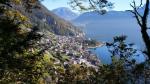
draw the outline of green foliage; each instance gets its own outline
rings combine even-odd
[[[40,34],[38,29],[42,30],[40,28],[45,27],[49,28],[49,26],[42,24],[35,26],[31,23],[29,18],[27,16],[23,15],[21,11],[16,10],[11,7],[5,6],[7,7],[0,7],[3,12],[1,12],[0,25],[0,74],[0,82],[1,84],[18,83],[29,83],[34,84],[41,83],[39,84],[52,83],[57,83],[61,76],[62,77],[64,78],[64,74],[67,73],[62,63],[69,60],[68,56],[53,52],[49,51],[47,46],[52,46],[50,45],[44,44],[40,44],[41,38],[45,39],[44,35]],[[49,35],[47,36],[51,36],[53,46],[56,45],[56,40],[52,34],[48,33]],[[56,63],[57,61],[59,62],[60,60],[60,63]],[[21,2],[22,4],[22,0],[20,0]]]
[[[62,58],[64,61],[69,61],[69,56],[63,55]]]
[[[113,3],[112,3],[107,0],[71,0],[69,3],[73,9],[81,11],[92,11],[90,10],[94,11],[92,10],[96,11],[100,12],[98,13],[105,14],[106,12],[106,10],[104,9],[109,8],[113,8]]]
[[[97,41],[92,39],[93,40],[84,40],[83,44],[84,43],[85,44],[89,44],[87,45],[93,47],[94,45],[94,47],[97,46],[98,42]]]
[[[93,75],[92,70],[90,70],[90,68],[83,64],[82,65],[76,64],[72,64],[74,65],[68,65],[68,66],[65,71],[65,73],[63,77],[59,78],[59,83],[64,84],[71,84],[69,83],[74,84],[86,84],[93,83],[91,81],[93,80],[89,78],[91,77],[89,76]]]
[[[125,42],[126,36],[118,36],[114,38],[114,42],[112,43],[107,43],[107,45],[111,54],[112,54],[112,63],[108,65],[104,65],[99,67],[98,71],[95,74],[94,72],[95,78],[94,76],[95,80],[95,84],[99,83],[102,84],[133,84],[137,83],[138,80],[142,81],[141,83],[147,82],[149,79],[147,81],[147,77],[142,77],[144,76],[146,76],[145,71],[146,73],[150,72],[146,70],[148,70],[148,67],[145,67],[150,65],[146,63],[150,62],[148,61],[147,61],[143,63],[139,64],[135,64],[136,61],[134,60],[128,59],[130,58],[135,55],[133,54],[136,53],[136,50],[132,48],[133,44],[125,44]],[[138,77],[141,77],[144,79],[138,79]]]
[[[44,65],[45,65],[41,59],[43,58],[42,53],[45,53],[37,46],[37,41],[39,41],[42,36],[41,35],[37,33],[37,27],[32,27],[32,26],[29,20],[26,16],[22,15],[22,13],[16,10],[11,9],[13,8],[9,8],[7,9],[3,9],[3,13],[1,13],[2,15],[0,19],[0,24],[1,28],[0,29],[0,62],[0,82],[1,84],[16,83],[37,83],[39,79],[43,77],[44,72],[47,72],[47,70]],[[45,58],[44,60],[46,60]],[[47,59],[48,61],[48,58]]]
[[[123,60],[129,62],[129,60],[128,59],[134,56],[136,55],[134,54],[138,51],[137,50],[133,48],[134,44],[127,44],[125,43],[126,37],[127,36],[118,36],[114,37],[114,42],[112,43],[107,43],[107,47],[108,47],[110,52],[112,55],[113,56],[114,56],[118,57],[119,60]]]

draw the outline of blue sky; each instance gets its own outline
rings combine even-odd
[[[71,0],[44,0],[42,3],[50,10],[60,7],[69,7],[70,9],[70,7],[67,3]],[[131,9],[130,4],[133,0],[108,0],[110,1],[116,4],[114,4],[115,8],[113,10],[121,11]],[[139,0],[134,0],[138,3],[141,1]],[[146,0],[144,0],[144,1],[145,1]]]

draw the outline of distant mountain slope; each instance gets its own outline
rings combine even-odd
[[[106,14],[102,15],[98,14],[100,13],[95,12],[91,11],[93,12],[86,12],[82,14],[74,20],[71,22],[76,23],[84,23],[85,24],[86,23],[97,22],[101,20],[115,20],[126,19],[129,18],[127,19],[132,19],[133,18],[133,14],[131,12],[127,11],[108,11]],[[143,14],[145,6],[144,4],[140,9],[137,10],[141,13],[139,14]]]
[[[78,14],[75,13],[68,8],[64,7],[62,7],[52,10],[52,12],[64,19],[67,20],[72,20],[78,17]]]
[[[75,35],[77,31],[76,32],[76,27],[69,22],[64,20],[64,19],[59,18],[59,17],[52,12],[50,11],[41,4],[39,2],[39,5],[40,9],[34,9],[33,12],[34,15],[32,16],[35,16],[39,19],[51,26],[52,30],[52,32],[56,33],[54,34],[63,35]]]
[[[146,5],[144,5],[138,10],[142,15],[144,12],[144,10]],[[149,7],[150,9],[150,4]]]
[[[108,11],[106,14],[102,15],[101,15],[96,12],[87,12],[80,15],[79,17],[72,21],[75,25],[79,26],[83,26],[83,31],[85,32],[86,36],[97,40],[102,41],[111,42],[113,37],[115,36],[122,35],[127,35],[128,37],[127,41],[133,43],[137,44],[139,46],[143,46],[140,30],[139,25],[137,23],[136,19],[135,19],[133,14],[127,11]],[[145,9],[142,7],[139,12],[142,13],[142,11]],[[149,16],[149,20],[150,21],[150,17]],[[150,23],[150,22],[149,22],[148,23],[149,25]],[[134,40],[132,39],[135,38]],[[136,37],[135,35],[136,33]]]
[[[73,25],[69,22],[59,17],[52,12],[50,11],[44,6],[40,3],[37,3],[38,8],[31,9],[33,10],[31,11],[33,12],[29,13],[26,12],[22,10],[24,10],[22,6],[13,5],[14,8],[20,11],[25,15],[29,17],[31,18],[29,19],[33,22],[32,23],[39,25],[37,26],[42,26],[41,29],[43,30],[52,32],[58,35],[66,35],[66,36],[70,35],[72,36],[79,32],[77,29],[77,27]]]
[[[117,20],[115,19],[126,18],[132,18],[132,17],[131,13],[124,11],[108,11],[110,12],[105,13],[107,14],[101,15],[97,12],[87,12],[82,14],[77,18],[74,20],[73,21],[73,22],[78,23],[85,23],[96,22],[100,20],[108,20],[112,19],[110,20],[114,19]]]
[[[99,23],[94,26],[94,27],[98,26],[97,27],[101,25],[102,26],[103,26],[102,22],[107,21],[105,22],[115,23],[120,22],[118,23],[122,22],[123,25],[123,23],[130,24],[128,20],[129,19],[135,20],[136,23],[136,21],[133,14],[131,12],[127,11],[108,11],[106,14],[102,15],[97,12],[93,11],[91,12],[86,12],[77,17],[76,19],[72,20],[72,23],[77,26],[82,26],[87,27],[85,26],[96,23]],[[144,5],[138,10],[140,14],[143,14],[145,5]],[[135,24],[130,25],[132,26]]]

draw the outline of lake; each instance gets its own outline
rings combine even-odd
[[[139,51],[145,49],[144,45],[140,31],[140,27],[138,26],[136,21],[135,19],[131,19],[127,18],[128,19],[124,19],[116,20],[118,19],[114,20],[116,19],[110,20],[104,20],[96,22],[90,23],[87,24],[83,30],[84,31],[87,38],[95,39],[96,40],[102,42],[112,42],[114,36],[125,35],[127,36],[127,38],[126,42],[129,43],[133,43],[138,47]],[[98,48],[94,49],[96,50],[91,50],[98,55],[100,59],[104,64],[108,64],[112,62],[109,60],[111,60],[109,52],[107,50],[106,46]],[[145,60],[144,59],[142,56],[141,59],[142,57],[141,61]]]
[[[111,56],[112,56],[107,47],[108,46],[101,46],[103,47],[94,48],[89,50],[91,51],[97,55],[101,62],[101,63],[106,64],[111,64],[112,60],[111,61]],[[138,51],[134,54],[132,58],[135,59],[137,64],[140,63],[144,62],[146,59],[144,55],[141,51],[137,49]],[[136,55],[137,55],[137,56],[136,57]]]

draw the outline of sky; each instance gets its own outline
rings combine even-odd
[[[68,4],[68,2],[71,0],[44,0],[42,3],[50,10],[51,10],[61,7],[67,7],[71,9],[71,8]],[[131,9],[130,4],[133,0],[108,0],[110,1],[115,4],[114,5],[114,6],[113,10],[122,11]],[[141,1],[139,0],[134,0],[138,3]],[[142,0],[144,1],[146,0]]]

